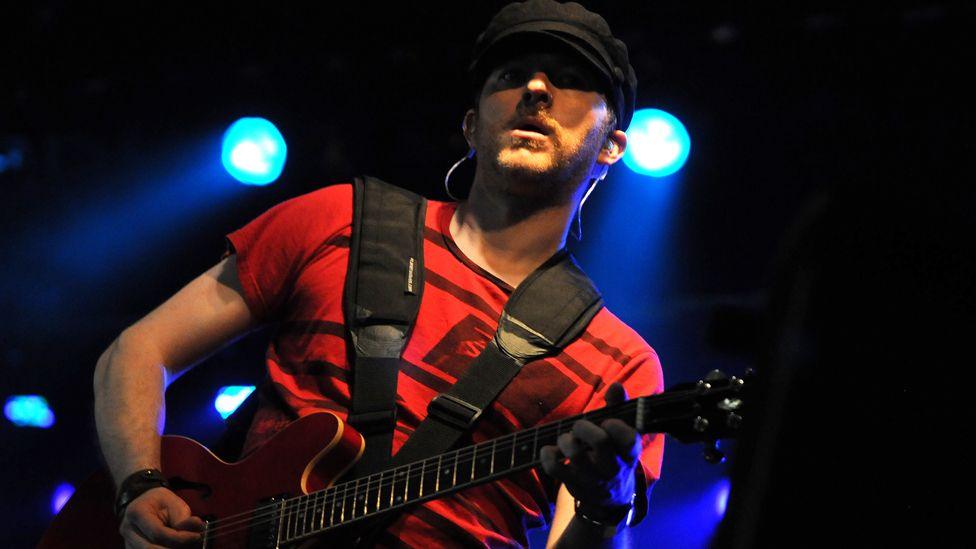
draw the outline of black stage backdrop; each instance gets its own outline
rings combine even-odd
[[[901,542],[917,537],[942,545],[956,544],[949,517],[955,497],[966,501],[964,457],[972,414],[966,389],[971,367],[974,114],[966,78],[973,68],[976,2],[914,2],[864,6],[839,1],[789,2],[775,8],[671,1],[590,3],[628,44],[640,81],[638,105],[678,112],[692,133],[693,155],[682,173],[680,196],[671,202],[662,263],[668,266],[666,282],[652,280],[655,307],[627,318],[661,354],[669,382],[696,378],[716,365],[736,369],[758,365],[768,393],[729,468],[734,488],[719,546],[793,546],[808,540],[839,540],[842,524],[867,541]],[[223,236],[277,201],[368,172],[443,200],[442,174],[466,150],[458,128],[470,101],[463,74],[474,38],[502,2],[390,3],[363,1],[312,9],[303,5],[127,3],[123,5],[39,1],[3,8],[0,65],[0,187],[3,191],[0,310],[3,322],[0,396],[43,393],[56,409],[53,429],[31,431],[0,421],[0,545],[32,546],[50,517],[48,496],[60,480],[79,481],[100,463],[91,418],[91,374],[99,354],[119,332],[220,257]],[[108,223],[126,210],[125,199],[187,170],[188,151],[218,137],[229,122],[252,113],[274,119],[289,141],[289,160],[281,182],[266,188],[235,191],[141,240]],[[258,334],[215,356],[171,388],[169,430],[212,440],[220,426],[199,421],[216,386],[258,379],[266,336]],[[671,443],[666,454],[665,476],[653,497],[646,539],[664,547],[685,547],[680,530],[655,522],[655,512],[696,489],[705,468],[693,450]],[[95,241],[78,237],[80,228],[103,219],[108,225]],[[580,245],[613,246],[593,234]]]

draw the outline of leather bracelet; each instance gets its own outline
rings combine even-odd
[[[135,499],[144,493],[154,488],[161,487],[169,488],[169,483],[161,471],[157,469],[144,469],[131,474],[122,481],[115,501],[114,510],[117,518],[121,519],[128,504]]]
[[[613,508],[593,507],[586,505],[576,498],[575,503],[575,516],[593,528],[600,530],[602,539],[609,539],[615,536],[629,525],[634,513],[634,507],[633,502],[629,505],[618,506]]]

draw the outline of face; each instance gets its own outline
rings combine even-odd
[[[479,156],[478,169],[488,170],[498,177],[489,177],[511,194],[546,196],[559,199],[568,198],[592,176],[595,164],[608,135],[609,108],[603,95],[596,91],[599,81],[597,74],[586,63],[564,53],[528,53],[513,58],[499,65],[488,75],[482,90],[477,111],[469,111],[466,117],[465,134]]]

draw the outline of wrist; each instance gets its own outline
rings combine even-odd
[[[142,469],[133,473],[127,477],[121,482],[116,496],[114,509],[117,517],[121,519],[128,504],[149,490],[159,487],[169,488],[169,483],[161,471],[157,469]]]
[[[609,506],[588,504],[577,499],[575,503],[575,517],[592,529],[600,530],[602,539],[608,539],[614,537],[629,526],[634,512],[633,499],[630,504]]]

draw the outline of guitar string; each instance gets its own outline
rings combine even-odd
[[[352,494],[351,502],[355,505],[362,478],[311,493],[293,497],[278,503],[261,506],[252,511],[240,513],[210,522],[207,530],[208,540],[238,532],[245,529],[279,520],[295,518],[303,515],[307,518],[308,504],[321,496],[322,501],[313,503],[312,507],[317,510],[331,504],[333,508],[329,518],[331,527],[348,521],[344,518],[337,524],[331,524],[335,511],[334,504],[342,500],[343,506]],[[512,449],[514,459],[514,447],[526,441],[519,441],[519,437],[527,437],[531,433],[544,436],[550,436],[563,430],[563,425],[575,421],[579,416],[598,420],[616,413],[629,412],[629,408],[636,407],[637,399],[622,404],[612,413],[605,408],[562,420],[527,431],[506,435],[504,442],[496,443],[495,453]],[[384,489],[393,487],[398,483],[422,480],[425,475],[426,463],[432,458],[426,458],[377,474],[381,477],[378,485],[370,484],[365,496],[368,502],[369,492],[375,490],[378,499]],[[452,484],[452,488],[474,482],[474,460],[480,446],[490,446],[490,440],[455,451],[454,468],[472,463],[472,478],[466,482]],[[356,516],[354,508],[349,518],[360,518],[393,508],[393,506]],[[416,465],[420,465],[416,474],[409,471]],[[407,475],[397,475],[401,469],[407,470]],[[304,502],[305,511],[300,510]],[[373,478],[376,474],[364,478]],[[389,478],[383,479],[385,473]]]

